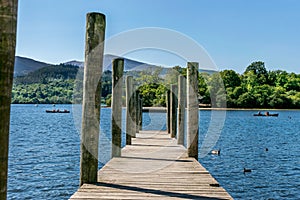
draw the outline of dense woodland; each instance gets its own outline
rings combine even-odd
[[[15,77],[14,82],[12,94],[12,103],[37,104],[62,104],[81,103],[82,98],[83,74],[83,69],[72,65],[59,64],[59,65],[50,66],[39,69],[24,76]],[[102,89],[103,103],[105,103],[105,99],[108,94],[111,94],[111,73],[112,72],[108,71],[103,74],[102,79]]]
[[[259,61],[253,63],[247,67],[243,74],[239,74],[232,70],[224,70],[219,73],[205,72],[199,72],[199,103],[206,104],[210,104],[214,107],[249,108],[300,108],[300,75],[280,70],[268,71],[265,67],[264,62]],[[71,65],[64,65],[59,65],[42,68],[23,77],[16,77],[14,81],[13,94],[13,103],[31,103],[35,104],[42,103],[80,103],[82,96],[82,68],[75,67]],[[176,66],[169,69],[158,67],[140,71],[130,71],[125,74],[134,76],[135,81],[139,87],[140,92],[143,97],[143,106],[165,106],[165,96],[167,89],[172,84],[177,84],[178,75],[181,74],[186,77],[186,69]],[[102,77],[102,103],[110,104],[111,100],[111,71],[105,71]]]

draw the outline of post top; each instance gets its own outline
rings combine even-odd
[[[92,16],[98,15],[104,18],[105,18],[105,14],[97,12],[90,12],[86,14]]]
[[[113,58],[113,62],[123,61],[124,63],[124,58],[119,57],[114,59]]]

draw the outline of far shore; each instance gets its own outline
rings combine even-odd
[[[267,110],[270,111],[274,110],[275,111],[294,110],[296,111],[300,110],[299,108],[219,108],[203,107],[199,107],[199,110],[223,110],[227,111],[242,110],[265,111]],[[156,110],[159,111],[166,111],[166,107],[159,107],[156,106],[152,107],[143,107],[143,110],[147,110],[152,111]],[[74,105],[72,104],[11,104],[14,105]],[[103,105],[100,107],[105,108],[110,108],[110,106]],[[79,103],[78,105],[80,105]]]
[[[234,111],[243,110],[248,111],[246,110],[253,111],[268,111],[266,110],[270,111],[274,110],[275,111],[292,110],[300,110],[300,109],[279,109],[273,108],[275,109],[271,108],[273,109],[267,108],[199,108],[199,110],[211,110],[228,111]],[[153,111],[166,111],[167,108],[165,107],[143,107],[143,110],[150,112]]]

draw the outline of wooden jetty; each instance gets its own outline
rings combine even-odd
[[[122,150],[122,156],[112,158],[102,169],[98,171],[98,182],[93,184],[83,184],[76,193],[71,196],[70,200],[103,199],[233,199],[218,183],[209,173],[195,158],[188,157],[186,149],[182,146],[177,144],[177,140],[171,137],[167,132],[161,131],[141,131],[136,134],[136,138],[132,138],[132,145],[125,146]]]
[[[84,75],[83,102],[83,113],[81,135],[80,185],[80,189],[69,198],[74,200],[83,199],[232,199],[232,197],[227,193],[198,161],[198,139],[199,129],[198,110],[198,63],[188,62],[187,79],[179,78],[179,85],[173,84],[167,93],[167,109],[143,109],[141,96],[137,85],[133,82],[132,77],[126,77],[126,146],[121,150],[122,94],[124,59],[117,59],[113,60],[112,75],[113,84],[112,95],[112,151],[111,160],[98,172],[98,144],[99,138],[100,108],[101,80],[105,26],[105,15],[98,13],[87,13],[86,51]],[[167,131],[141,131],[142,110],[146,112],[167,112]],[[186,133],[187,149],[182,146],[184,135],[184,124],[185,110],[187,119],[187,129]],[[175,112],[179,107],[179,113]],[[179,122],[177,131],[177,121]]]

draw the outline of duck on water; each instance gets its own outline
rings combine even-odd
[[[213,150],[212,149],[211,154],[217,155],[221,155],[220,154],[221,149],[217,150]]]

